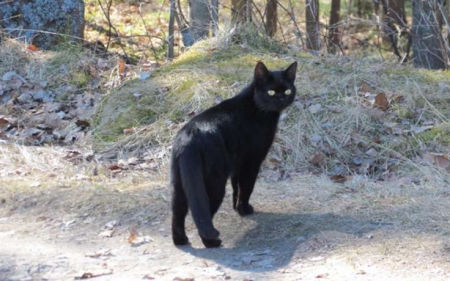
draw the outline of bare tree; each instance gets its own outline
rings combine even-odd
[[[265,26],[268,36],[273,37],[275,34],[277,30],[277,22],[278,18],[277,15],[277,11],[278,1],[276,0],[267,0],[266,9],[266,17]]]
[[[232,10],[231,8],[232,16],[232,22],[235,23],[244,23],[250,21],[251,21],[251,10],[252,12],[251,5],[251,0],[232,0]]]
[[[412,37],[413,52],[414,66],[430,69],[445,69],[447,66],[447,57],[443,38],[436,13],[440,4],[440,0],[431,0],[427,1],[417,0],[413,0],[413,20],[411,33]]]
[[[330,17],[329,25],[328,44],[328,52],[332,53],[336,53],[337,50],[340,44],[340,34],[338,26],[337,26],[340,20],[340,0],[332,0],[331,4]]]
[[[305,0],[306,2],[305,14],[306,18],[307,41],[307,48],[313,50],[320,50],[320,37],[319,14],[319,0]]]
[[[392,47],[395,54],[400,60],[407,59],[409,51],[409,47],[407,47],[408,50],[404,58],[400,52],[398,44],[399,37],[403,34],[401,33],[406,33],[407,28],[406,21],[406,15],[405,11],[404,0],[381,0],[381,4],[383,9],[383,23],[384,21],[383,29],[386,39],[390,42]],[[409,37],[409,34],[406,35]]]

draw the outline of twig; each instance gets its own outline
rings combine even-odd
[[[100,4],[101,9],[105,16],[108,22],[108,24],[110,28],[110,30],[113,29],[117,36],[119,43],[120,46],[124,54],[124,56],[129,62],[129,57],[126,52],[121,42],[119,33],[116,28],[112,25],[110,18],[110,14],[109,14],[112,3],[112,0],[110,0],[107,2],[108,6],[108,11],[106,12],[101,1],[102,0],[98,0],[99,6]],[[108,43],[106,49],[108,49],[110,41],[110,36],[108,39]]]
[[[304,46],[304,42],[302,36],[303,35],[302,32],[297,24],[296,19],[293,13],[292,11],[292,13],[279,2],[278,3],[278,4],[288,15],[291,19],[297,31],[296,36],[298,39],[299,37],[302,45],[303,48]],[[292,8],[292,2],[293,1],[289,0],[290,7]]]
[[[144,26],[145,31],[149,39],[151,49],[155,58],[156,60],[158,56],[156,52],[155,48],[153,44],[151,35],[150,35],[145,22],[144,18],[142,17],[141,10],[141,5],[139,5],[139,9],[138,9],[140,20],[141,18],[142,23]]]

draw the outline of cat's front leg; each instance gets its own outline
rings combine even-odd
[[[245,216],[254,213],[254,208],[249,204],[249,200],[254,188],[255,183],[257,178],[262,160],[258,159],[253,159],[245,162],[241,169],[238,173],[239,174],[237,187],[238,191],[236,209],[241,216]]]
[[[232,203],[233,209],[237,210],[238,194],[238,189],[239,191],[238,184],[238,178],[237,174],[232,174],[231,179],[231,183],[233,190],[232,199]]]

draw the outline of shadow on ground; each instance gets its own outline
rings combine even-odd
[[[214,261],[223,266],[236,270],[254,272],[274,271],[289,264],[298,251],[310,248],[310,255],[322,251],[320,250],[331,251],[336,245],[317,245],[314,236],[319,233],[330,232],[338,232],[358,238],[383,226],[376,222],[345,216],[340,216],[330,213],[288,214],[261,212],[245,218],[253,221],[257,224],[237,240],[232,247],[227,246],[227,240],[232,239],[229,234],[220,236],[226,245],[217,249],[195,248],[190,245],[178,248],[196,257]]]

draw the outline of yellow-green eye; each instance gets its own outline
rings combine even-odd
[[[292,93],[291,89],[287,89],[285,92],[286,95],[290,95]]]
[[[275,95],[275,91],[273,90],[269,90],[268,93],[268,95],[273,96]]]

